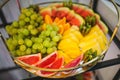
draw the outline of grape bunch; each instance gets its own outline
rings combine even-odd
[[[41,35],[40,33],[39,38],[36,39],[39,39],[35,41],[37,41],[41,44],[38,44],[38,51],[39,49],[41,53],[44,54],[46,53],[49,54],[56,50],[57,50],[57,45],[60,40],[62,36],[62,35],[58,33],[59,27],[55,25],[53,25],[47,24],[46,27],[46,29],[41,31]],[[36,47],[35,46],[35,48],[36,48]]]
[[[21,11],[21,13],[18,20],[13,22],[11,25],[7,25],[6,28],[7,33],[9,34],[9,38],[6,41],[7,45],[9,49],[12,54],[12,55],[16,56],[27,55],[25,54],[30,54],[38,52],[35,47],[36,45],[36,43],[39,47],[40,44],[38,44],[33,41],[33,39],[37,39],[39,36],[39,35],[41,32],[40,28],[43,23],[43,19],[41,15],[40,14],[35,12],[32,8],[23,8]]]

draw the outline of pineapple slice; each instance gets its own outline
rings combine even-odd
[[[99,54],[103,51],[102,50],[96,38],[92,39],[88,40],[90,41],[86,41],[80,42],[79,46],[83,52],[85,52],[90,49],[92,48],[94,51],[97,50],[97,54]]]

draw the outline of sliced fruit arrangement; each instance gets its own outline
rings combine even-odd
[[[106,35],[108,31],[108,29],[104,23],[100,20],[100,16],[92,11],[89,7],[83,5],[77,4],[73,4],[70,0],[69,2],[57,3],[44,7],[33,6],[31,7],[22,9],[18,21],[14,21],[11,25],[6,25],[6,30],[10,36],[6,41],[8,48],[13,56],[17,59],[29,65],[41,68],[54,69],[66,68],[70,68],[75,67],[81,64],[81,60],[84,64],[85,63],[91,60],[99,55],[106,49],[108,41]],[[45,71],[39,70],[35,72],[37,73],[35,74],[46,77],[47,76],[51,76],[57,74],[57,72],[55,72]],[[69,74],[73,71],[65,71],[65,73]]]

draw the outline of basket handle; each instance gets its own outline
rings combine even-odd
[[[113,1],[115,0],[108,0],[111,1],[114,6],[116,9],[118,16],[117,14],[118,18],[118,21],[113,31],[113,33],[108,43],[108,47],[109,47],[113,39],[118,31],[118,30],[120,26],[120,9],[119,11],[117,4]]]

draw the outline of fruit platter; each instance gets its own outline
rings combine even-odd
[[[73,76],[84,72],[88,70],[98,63],[99,60],[101,60],[105,53],[108,49],[110,43],[106,35],[108,34],[108,28],[105,24],[101,19],[99,14],[95,13],[89,6],[82,4],[78,3],[74,3],[70,0],[71,1],[55,2],[48,2],[35,5],[32,5],[26,8],[22,8],[18,20],[12,22],[12,24],[6,26],[6,30],[9,35],[9,37],[6,41],[7,47],[10,53],[10,54],[15,62],[17,64],[29,72],[34,74],[38,76],[50,78],[63,78]]]

